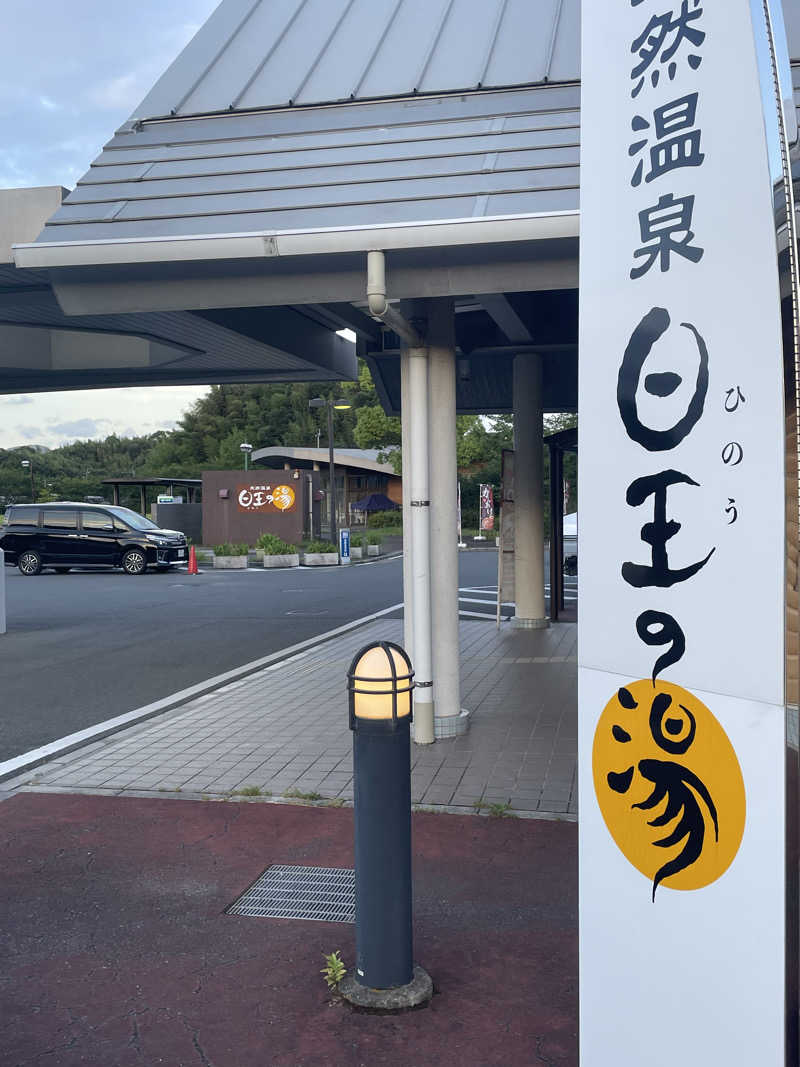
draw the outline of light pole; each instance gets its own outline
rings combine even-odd
[[[336,545],[337,554],[341,563],[341,555],[339,550],[337,512],[334,454],[333,421],[333,410],[349,410],[351,405],[346,399],[328,400],[322,397],[317,397],[309,400],[308,405],[310,409],[327,407],[329,459],[330,503],[330,534],[332,543]]]
[[[246,442],[240,443],[240,450],[243,454],[244,458],[244,470],[248,472],[249,466],[249,458],[250,454],[253,450],[252,444]]]
[[[35,503],[34,479],[32,462],[29,460],[21,460],[21,467],[29,469],[31,488],[31,502]]]

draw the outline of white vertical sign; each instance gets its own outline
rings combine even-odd
[[[619,0],[612,3],[583,2],[580,381],[581,597],[579,628],[580,906],[581,1064],[585,1067],[784,1067],[784,436],[781,329],[773,200],[755,35],[760,5],[744,0]]]

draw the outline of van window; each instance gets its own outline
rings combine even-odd
[[[113,524],[111,515],[107,513],[94,511],[86,511],[82,513],[82,525],[84,530],[108,530],[112,529]]]
[[[48,528],[58,528],[77,529],[77,511],[57,510],[53,510],[44,510],[42,525]]]
[[[7,522],[9,526],[28,525],[38,525],[38,521],[39,509],[32,507],[14,507],[8,514]]]

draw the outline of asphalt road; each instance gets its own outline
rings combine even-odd
[[[65,576],[47,572],[35,578],[24,578],[14,569],[6,568],[8,633],[0,638],[0,762],[71,733],[162,698],[201,681],[402,601],[402,561],[397,558],[345,568],[231,572],[208,571],[194,578],[182,573],[153,573],[131,578],[119,572],[73,572]],[[495,585],[497,558],[492,550],[460,553],[460,586],[481,589]],[[483,610],[479,605],[465,603],[464,608]]]

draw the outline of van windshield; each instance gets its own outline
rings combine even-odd
[[[128,526],[136,530],[145,531],[159,529],[157,525],[145,517],[125,507],[111,506],[105,509]]]

